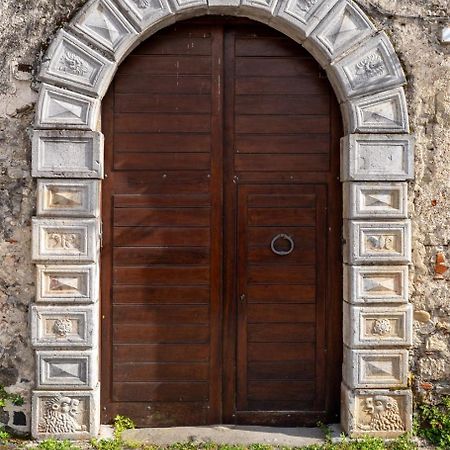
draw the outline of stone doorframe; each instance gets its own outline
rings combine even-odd
[[[367,434],[389,437],[411,430],[412,394],[408,386],[408,348],[412,341],[412,309],[408,301],[408,265],[411,260],[411,230],[407,215],[407,180],[413,179],[413,139],[410,134],[404,90],[405,78],[400,62],[386,34],[374,26],[360,8],[350,0],[90,0],[64,30],[60,30],[42,62],[40,91],[33,136],[32,173],[38,180],[37,217],[33,219],[33,259],[37,265],[37,301],[31,308],[32,343],[36,351],[37,377],[32,403],[32,433],[35,438],[57,437],[78,439],[98,435],[100,419],[99,378],[99,254],[101,245],[100,190],[103,174],[103,137],[100,131],[100,103],[112,80],[119,64],[134,47],[162,28],[181,20],[207,14],[219,14],[248,17],[273,27],[305,47],[325,69],[341,105],[346,135],[341,142],[341,176],[344,192],[344,355],[341,422],[344,430],[353,435]]]

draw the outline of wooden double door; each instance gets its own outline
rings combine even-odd
[[[269,28],[243,19],[210,18],[181,23],[154,35],[136,49],[122,65],[104,102],[102,125],[106,141],[106,177],[103,187],[102,305],[102,420],[108,421],[117,414],[129,415],[141,426],[195,425],[217,423],[301,425],[337,419],[342,337],[341,332],[340,186],[338,182],[340,115],[328,80],[314,59],[296,43]]]

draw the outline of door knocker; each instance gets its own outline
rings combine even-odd
[[[272,239],[271,244],[271,250],[277,255],[282,256],[286,256],[292,253],[294,249],[295,245],[293,240],[289,235],[285,234],[278,234]],[[278,241],[285,241],[288,243],[289,247],[285,249],[278,247],[277,249],[277,245]]]

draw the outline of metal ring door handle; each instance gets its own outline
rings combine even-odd
[[[282,256],[286,256],[292,253],[295,247],[295,244],[293,240],[289,235],[285,234],[278,234],[272,239],[271,244],[271,250],[277,255]],[[282,250],[277,248],[276,245],[279,240],[283,240],[288,242],[290,247],[286,250]]]

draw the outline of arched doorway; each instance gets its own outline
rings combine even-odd
[[[144,426],[191,425],[222,423],[305,425],[338,418],[341,357],[341,202],[339,176],[339,139],[342,135],[339,108],[324,71],[302,47],[276,31],[246,19],[203,18],[177,24],[154,35],[134,50],[120,67],[103,104],[102,128],[105,135],[105,178],[103,191],[102,308],[102,421],[108,421],[117,413],[128,415]]]

